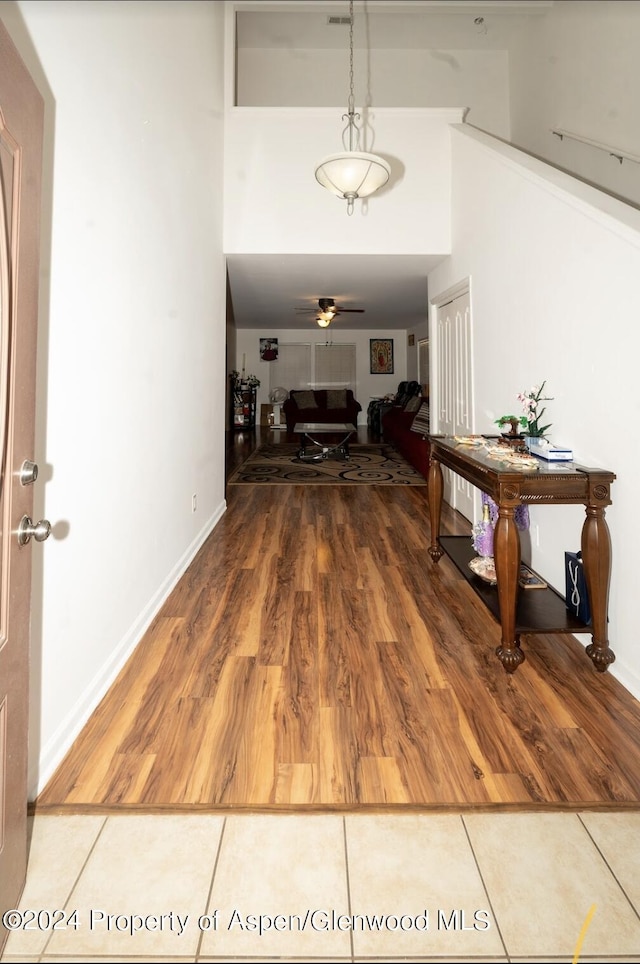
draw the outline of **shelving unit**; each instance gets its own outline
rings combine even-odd
[[[256,418],[256,401],[257,389],[245,382],[231,380],[231,402],[230,406],[231,418],[231,428],[235,430],[254,430]]]
[[[552,634],[566,634],[589,633],[591,628],[575,617],[566,607],[565,597],[548,585],[545,589],[519,589],[517,600],[515,631],[516,635],[537,633]],[[450,558],[499,623],[500,613],[497,586],[486,582],[472,572],[468,564],[476,554],[469,536],[440,536],[439,542],[446,555]]]

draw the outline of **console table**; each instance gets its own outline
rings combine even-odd
[[[609,471],[584,467],[573,463],[550,463],[540,459],[538,469],[517,467],[489,456],[485,448],[460,444],[450,436],[429,436],[430,456],[428,495],[431,526],[430,556],[435,564],[446,551],[501,624],[501,643],[495,651],[506,671],[513,673],[525,658],[520,646],[520,636],[534,633],[592,633],[592,641],[585,650],[598,671],[604,672],[615,659],[607,638],[608,602],[611,562],[611,541],[604,508],[611,504],[610,487],[616,476]],[[583,504],[586,512],[581,537],[582,558],[591,608],[591,623],[588,627],[566,609],[564,597],[552,589],[520,590],[518,584],[521,556],[519,532],[514,520],[514,511],[519,504],[538,505]],[[469,536],[440,537],[440,528],[443,485],[442,465],[446,467],[489,495],[499,508],[494,537],[494,559],[497,587],[484,583],[468,569],[468,561],[475,555]]]

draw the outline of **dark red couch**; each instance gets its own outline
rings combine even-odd
[[[420,407],[416,410],[407,410],[400,406],[395,405],[382,415],[382,433],[384,442],[391,444],[410,464],[426,478],[428,477],[430,447],[427,437],[429,431],[428,414],[428,399],[420,398]],[[418,424],[414,427],[414,422],[418,416]],[[409,402],[409,408],[413,407]]]
[[[363,408],[355,398],[351,389],[316,389],[314,390],[292,390],[282,407],[286,420],[287,432],[292,433],[297,422],[335,423],[346,422],[357,426],[357,415]],[[315,401],[315,407],[303,404],[311,400]],[[297,400],[303,403],[300,407]]]

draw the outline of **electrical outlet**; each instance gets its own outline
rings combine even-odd
[[[192,496],[192,512],[195,513],[197,509],[197,495],[194,493]]]

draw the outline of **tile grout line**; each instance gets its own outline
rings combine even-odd
[[[351,901],[349,869],[348,852],[348,845],[346,819],[345,815],[342,816],[343,836],[343,841],[345,865],[345,877],[347,892],[347,909],[350,917],[352,908]],[[355,959],[354,937],[352,928],[350,930],[350,958],[352,963]]]
[[[640,914],[611,866],[586,825],[583,821],[579,812],[576,815],[591,842],[603,861],[609,872],[619,887],[637,918],[640,919]]]
[[[67,911],[72,899],[74,892],[83,873],[86,868],[89,861],[106,826],[107,822],[110,818],[106,815],[93,841],[71,886],[66,900],[64,904],[64,910]],[[47,950],[55,932],[51,930],[43,946],[43,948],[39,956],[41,960],[47,954]]]
[[[464,819],[464,814],[459,814],[463,827],[473,858],[475,864],[483,886],[487,899],[503,948],[506,958],[511,961],[511,956],[506,946],[506,943],[502,933],[489,891],[482,872],[479,861],[475,852],[467,826]]]
[[[223,819],[223,823],[220,835],[210,881],[209,889],[205,903],[205,913],[209,913],[215,879],[226,829],[227,827],[227,816],[225,815]],[[204,939],[204,931],[201,931],[197,944],[194,959],[195,963],[199,960],[201,955],[202,943]]]

